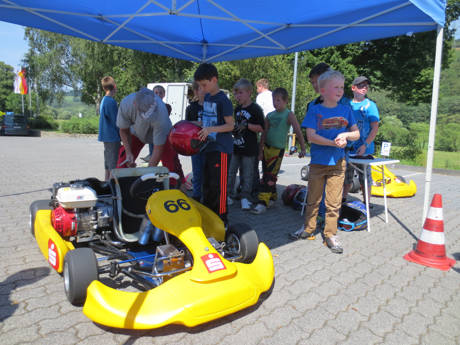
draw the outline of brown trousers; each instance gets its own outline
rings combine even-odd
[[[326,183],[325,194],[325,203],[326,209],[324,233],[325,237],[331,237],[337,234],[337,225],[341,204],[344,179],[346,167],[346,163],[345,159],[340,159],[335,166],[331,166],[315,164],[310,165],[309,173],[308,194],[305,218],[305,231],[311,233],[315,232],[318,212],[324,189]]]

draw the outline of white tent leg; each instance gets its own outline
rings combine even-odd
[[[291,104],[291,111],[295,113],[295,108],[296,88],[297,75],[298,57],[298,52],[295,52],[294,68],[293,79],[292,93]],[[293,130],[291,125],[290,129],[289,144],[289,149],[291,148],[292,144],[292,136]]]
[[[426,166],[425,185],[424,206],[422,224],[424,223],[427,213],[430,194],[430,187],[431,183],[433,159],[435,139],[435,134],[437,113],[439,92],[442,53],[443,41],[443,27],[438,26],[437,31],[436,50],[434,70],[433,85],[431,109],[429,137]]]

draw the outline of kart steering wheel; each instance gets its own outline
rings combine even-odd
[[[149,173],[141,176],[136,179],[133,183],[130,188],[129,193],[132,198],[146,201],[154,192],[158,191],[158,188],[155,187],[156,182],[160,182],[167,178],[173,178],[177,180],[179,178],[178,174],[174,173],[163,174],[157,173]]]

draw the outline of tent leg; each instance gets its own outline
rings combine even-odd
[[[443,41],[443,27],[438,26],[437,30],[436,51],[434,68],[433,85],[431,109],[430,124],[426,166],[425,185],[424,204],[422,224],[423,225],[427,215],[430,192],[430,188],[432,173],[433,157],[434,153],[435,135],[436,122],[437,114],[439,91],[440,78]]]
[[[297,74],[298,56],[298,52],[295,52],[294,68],[293,79],[292,93],[291,104],[291,111],[295,113],[295,108],[296,88]],[[292,136],[293,130],[291,125],[290,129],[289,144],[289,149],[291,148],[292,144]]]

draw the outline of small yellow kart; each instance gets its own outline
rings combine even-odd
[[[111,327],[129,329],[150,329],[172,324],[182,324],[190,327],[213,320],[246,308],[257,303],[261,294],[269,290],[274,280],[274,268],[272,256],[266,245],[258,241],[257,234],[247,224],[233,224],[226,230],[222,221],[214,212],[177,190],[169,189],[169,179],[174,176],[164,167],[114,169],[109,184],[93,178],[54,184],[51,199],[34,201],[30,206],[31,228],[41,251],[52,267],[63,275],[65,292],[69,301],[75,305],[83,305],[83,311],[86,316],[97,323]]]
[[[397,176],[392,173],[385,165],[381,166],[371,166],[372,170],[371,171],[372,175],[373,183],[371,190],[371,194],[375,196],[384,196],[382,173],[382,166],[385,180],[385,191],[387,196],[396,198],[401,197],[410,197],[416,194],[417,188],[415,183],[412,179],[408,184],[402,176]]]

